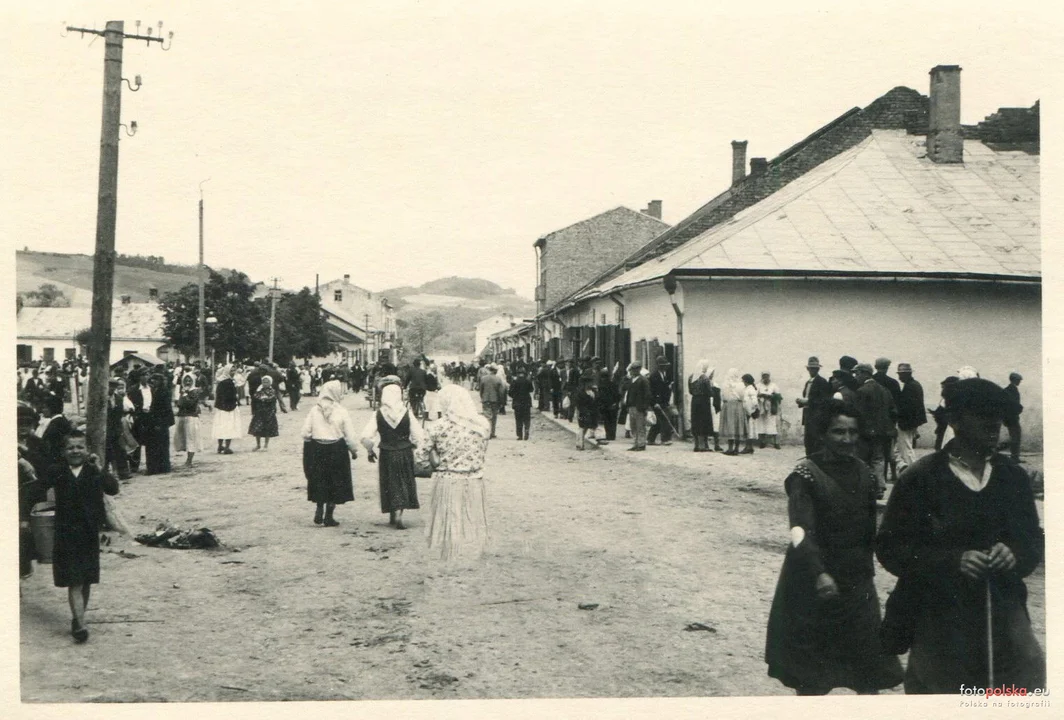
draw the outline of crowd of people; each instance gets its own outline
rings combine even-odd
[[[909,363],[900,363],[893,379],[887,357],[865,364],[845,355],[827,379],[817,356],[807,359],[808,379],[795,403],[802,410],[804,456],[785,479],[790,537],[768,619],[765,652],[768,674],[802,695],[818,695],[842,687],[869,694],[904,683],[907,693],[952,693],[961,685],[1045,687],[1045,658],[1027,615],[1025,578],[1043,561],[1044,540],[1030,479],[1019,463],[1020,374],[1011,372],[1008,388],[1000,388],[966,365],[942,382],[935,408],[925,408],[925,397]],[[231,454],[230,441],[247,433],[264,453],[278,433],[277,413],[298,407],[297,395],[318,397],[301,424],[303,470],[315,525],[336,527],[336,507],[354,500],[352,464],[362,449],[377,468],[380,509],[397,531],[407,528],[404,511],[420,509],[417,477],[435,477],[426,528],[429,545],[445,559],[482,553],[488,536],[483,466],[501,412],[512,406],[517,440],[528,441],[532,406],[580,427],[579,448],[615,439],[620,426],[632,440],[631,451],[670,442],[679,424],[674,398],[676,380],[662,357],[649,373],[636,363],[607,370],[598,358],[526,364],[445,364],[441,371],[452,382],[440,387],[435,364],[423,356],[401,367],[382,361],[355,375],[354,368],[279,368],[268,363],[219,367],[215,377],[197,366],[143,368],[113,379],[106,458],[88,454],[83,433],[65,416],[62,397],[37,384],[28,385],[18,412],[20,535],[20,571],[32,569],[32,538],[26,538],[28,509],[50,489],[58,514],[53,569],[55,585],[68,588],[73,640],[87,640],[84,613],[91,585],[99,582],[99,527],[108,521],[106,495],[118,492],[117,479],[139,468],[142,446],[146,475],[170,471],[170,426],[175,425],[172,448],[191,459],[200,446],[199,411],[210,407],[219,454]],[[694,451],[737,455],[780,446],[782,394],[768,371],[755,378],[730,368],[718,386],[711,363],[702,359],[686,380]],[[359,432],[343,402],[347,393],[365,387],[375,412]],[[883,613],[873,580],[876,559],[899,579]],[[935,422],[935,451],[916,460],[916,440],[929,415]],[[881,522],[876,519],[889,472],[894,485]],[[250,425],[243,431],[241,385],[251,406]],[[999,443],[1002,427],[1009,431],[1009,442]],[[909,653],[904,670],[897,656]]]

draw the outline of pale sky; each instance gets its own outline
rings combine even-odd
[[[3,10],[5,143],[3,158],[3,229],[13,247],[91,254],[94,246],[104,40],[60,35],[62,23],[102,28],[108,19],[122,19],[131,33],[137,18],[176,32],[171,52],[126,41],[123,75],[144,77],[140,92],[123,91],[122,121],[138,120],[138,135],[121,140],[117,248],[120,252],[162,255],[171,262],[196,263],[198,184],[205,179],[207,263],[241,269],[257,280],[280,275],[284,287],[301,287],[350,273],[354,282],[373,290],[452,275],[484,277],[531,297],[535,281],[533,243],[539,236],[620,205],[640,210],[651,198],[664,201],[664,220],[674,224],[729,185],[731,139],[749,140],[748,156],[772,157],[854,106],[864,106],[898,84],[928,93],[928,71],[936,64],[962,65],[962,122],[974,123],[1001,106],[1028,106],[1042,96],[1060,62],[1060,26],[1017,3],[876,3],[871,13],[850,2],[769,5],[660,2],[414,3],[252,3],[112,3],[56,2]]]

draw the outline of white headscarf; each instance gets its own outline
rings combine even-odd
[[[381,392],[381,399],[380,410],[381,414],[390,427],[395,428],[402,420],[408,409],[403,402],[402,397],[402,392],[399,386],[394,384],[384,386]]]
[[[319,389],[319,400],[316,406],[327,422],[332,423],[332,416],[335,409],[340,406],[343,395],[343,389],[341,383],[337,380],[330,380],[322,385]]]
[[[746,387],[741,378],[739,371],[734,368],[730,368],[726,373],[725,379],[722,388],[722,399],[736,401],[742,400]]]
[[[444,419],[472,429],[485,436],[490,433],[490,425],[487,420],[477,409],[469,392],[460,386],[451,384],[446,386],[439,392],[438,401],[438,408]]]
[[[969,365],[966,365],[958,369],[957,376],[961,379],[971,379],[980,377],[978,371],[973,367]]]

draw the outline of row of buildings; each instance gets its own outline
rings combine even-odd
[[[678,377],[687,377],[705,357],[721,376],[730,367],[756,375],[769,370],[785,395],[783,423],[795,437],[800,415],[793,400],[802,394],[807,358],[816,354],[829,372],[844,353],[868,361],[880,356],[911,364],[933,407],[941,380],[965,364],[976,367],[983,376],[1003,384],[1012,370],[1023,374],[1025,440],[1038,447],[1042,439],[1041,266],[1038,102],[1029,108],[1003,108],[976,125],[960,124],[960,67],[939,65],[930,71],[930,95],[905,87],[894,88],[864,108],[854,107],[772,159],[746,158],[747,141],[732,142],[732,184],[674,226],[663,224],[659,200],[640,211],[618,207],[535,240],[537,317],[503,327],[486,339],[484,354],[501,359],[562,359],[599,355],[609,365],[666,356]],[[686,409],[685,383],[677,383],[676,402]]]
[[[317,287],[330,342],[337,350],[328,358],[310,358],[311,362],[360,363],[374,362],[383,357],[395,363],[397,350],[395,309],[385,297],[352,284],[349,275]],[[73,307],[18,307],[16,330],[16,357],[19,364],[58,361],[84,354],[84,335],[91,326],[91,308],[87,306]],[[138,355],[150,363],[184,359],[170,345],[164,331],[165,314],[157,303],[158,293],[149,289],[147,302],[132,302],[130,296],[122,296],[112,309],[112,337],[110,361],[112,365],[128,356]],[[256,297],[269,297],[272,288],[257,282],[255,289]]]

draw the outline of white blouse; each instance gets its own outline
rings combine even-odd
[[[360,440],[364,447],[369,451],[373,452],[379,444],[380,438],[377,428],[377,418],[378,412],[373,413],[370,419],[364,427],[361,435]],[[426,438],[426,434],[424,429],[418,420],[407,409],[405,416],[409,418],[410,434],[411,442],[416,446],[422,445]]]
[[[358,447],[358,438],[351,418],[347,410],[341,406],[337,406],[332,410],[331,421],[327,421],[319,407],[315,405],[307,415],[301,431],[304,440],[312,440],[334,441],[344,439],[350,450]]]

